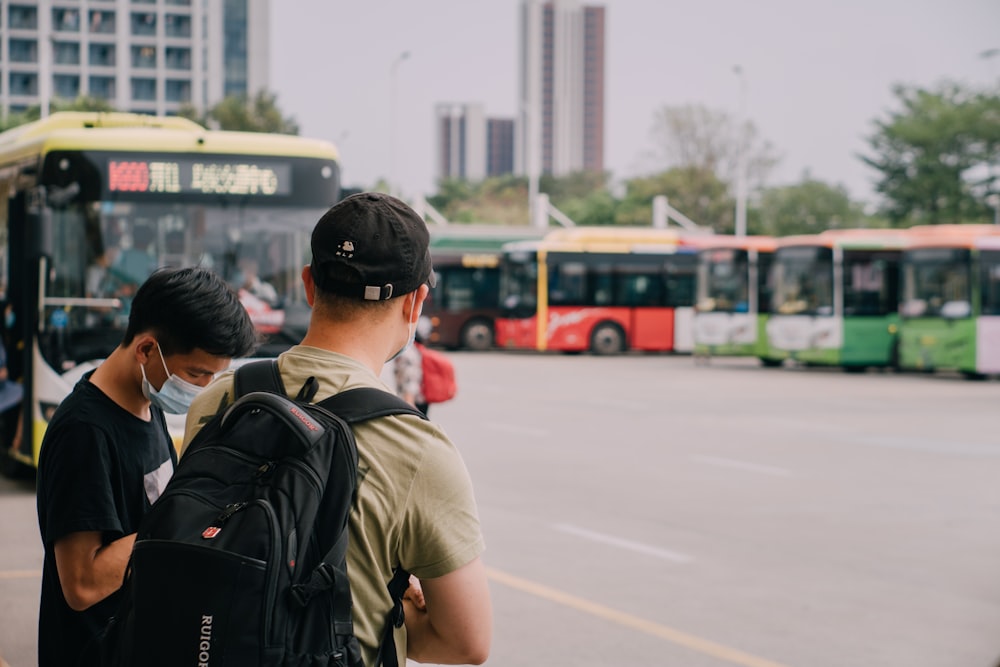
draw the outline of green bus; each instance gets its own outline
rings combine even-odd
[[[769,353],[766,332],[766,323],[770,306],[773,277],[771,267],[777,242],[774,237],[756,236],[742,237],[714,235],[693,238],[690,242],[699,247],[698,256],[697,291],[694,319],[694,356],[704,358],[715,356],[757,356],[766,365],[779,365],[782,356]]]
[[[810,365],[838,366],[848,370],[863,370],[868,367],[895,366],[897,361],[899,266],[902,252],[907,242],[907,233],[902,230],[847,229],[831,230],[813,235],[780,238],[774,260],[774,290],[771,312],[766,327],[770,355]]]
[[[925,371],[950,370],[960,372],[973,379],[1000,373],[1000,227],[989,225],[949,225],[913,229],[914,239],[903,255],[900,339],[900,368]]]

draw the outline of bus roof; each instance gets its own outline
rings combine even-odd
[[[630,253],[671,254],[679,252],[694,252],[694,247],[682,247],[681,236],[677,231],[655,228],[609,227],[576,227],[553,230],[542,239],[513,242],[504,245],[504,251],[565,252],[600,253]]]
[[[739,249],[765,251],[772,251],[776,248],[778,240],[774,237],[768,236],[744,236],[720,235],[685,237],[682,242],[687,245],[692,245],[699,249]]]
[[[851,229],[833,229],[814,234],[779,237],[777,241],[777,248],[793,246],[815,246],[832,248],[859,249],[886,249],[891,250],[902,249],[908,245],[909,236],[906,230],[900,229],[890,229],[855,228]]]
[[[279,134],[209,130],[188,119],[115,112],[57,112],[46,118],[19,126],[0,134],[0,166],[16,163],[56,150],[106,150],[126,152],[187,152],[211,154],[248,154],[312,157],[337,161],[338,155],[333,144],[327,141]]]
[[[475,224],[449,224],[447,225],[433,225],[429,227],[431,253],[454,252],[454,253],[500,251],[504,244],[514,241],[541,239],[549,230],[525,226],[510,226]]]
[[[910,248],[955,248],[992,247],[995,241],[1000,241],[1000,226],[992,225],[939,225],[923,227],[919,230],[911,227],[911,237]],[[937,227],[937,229],[928,229],[928,227]]]

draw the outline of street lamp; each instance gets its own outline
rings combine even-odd
[[[736,134],[738,157],[737,165],[736,184],[735,236],[741,237],[746,235],[747,227],[746,215],[747,183],[747,159],[744,132],[744,126],[746,122],[746,102],[747,92],[746,77],[741,66],[737,65],[732,69],[739,79],[740,88],[739,107],[737,118]]]
[[[396,75],[398,67],[402,62],[410,57],[410,51],[403,51],[395,58],[390,67],[390,101],[389,158],[389,194],[395,194],[396,184],[396,170],[395,145],[396,123],[397,118],[396,109]]]

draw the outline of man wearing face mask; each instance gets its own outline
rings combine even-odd
[[[485,569],[480,558],[484,545],[471,483],[461,455],[440,428],[411,414],[372,419],[354,427],[359,457],[358,486],[350,517],[347,563],[353,599],[354,628],[366,665],[374,665],[383,623],[393,603],[386,586],[399,565],[412,574],[411,587],[404,599],[405,625],[395,632],[398,665],[405,665],[407,657],[419,662],[443,664],[480,664],[486,660],[491,642],[492,615]],[[433,277],[425,222],[404,202],[384,194],[362,193],[346,198],[321,217],[311,234],[312,263],[301,272],[305,293],[312,310],[309,328],[302,342],[277,358],[285,390],[293,397],[311,376],[319,382],[316,403],[338,392],[359,387],[387,388],[379,378],[384,365],[413,343],[421,308]],[[233,402],[233,373],[225,373],[214,382],[195,401],[187,417],[185,445],[219,408]]]
[[[201,268],[160,270],[149,277],[136,293],[122,342],[97,369],[85,375],[56,411],[47,428],[40,452],[37,480],[37,509],[44,554],[38,640],[40,667],[96,664],[96,638],[118,607],[118,594],[140,520],[163,490],[174,469],[176,454],[163,413],[184,413],[195,395],[235,358],[248,355],[256,345],[256,332],[236,293],[216,274]]]

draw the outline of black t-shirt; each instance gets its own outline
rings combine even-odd
[[[152,420],[146,422],[122,408],[90,382],[88,373],[59,406],[48,427],[41,447],[37,480],[37,506],[40,531],[45,551],[40,604],[38,649],[39,667],[68,667],[90,663],[80,658],[95,648],[92,641],[117,609],[119,597],[117,593],[81,612],[73,611],[67,604],[60,585],[53,548],[56,541],[72,532],[95,531],[102,533],[104,545],[135,532],[141,519],[162,491],[173,472],[176,456],[162,411],[151,406]]]

